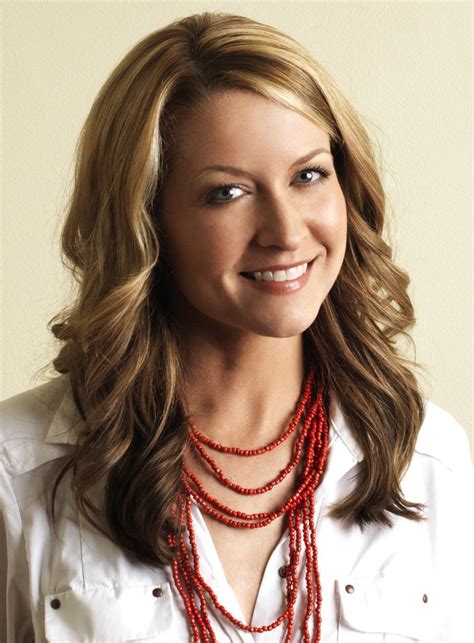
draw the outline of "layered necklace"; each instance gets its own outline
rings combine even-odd
[[[321,592],[315,532],[314,507],[314,494],[325,469],[328,447],[328,424],[324,404],[325,387],[321,379],[315,393],[314,377],[311,371],[306,379],[294,416],[285,432],[272,442],[260,448],[252,449],[224,446],[211,440],[199,431],[193,423],[189,423],[190,440],[196,454],[222,485],[241,495],[255,495],[269,492],[301,464],[294,491],[277,510],[250,514],[234,510],[211,495],[193,473],[184,464],[182,476],[184,491],[177,502],[177,513],[182,526],[179,538],[170,532],[167,540],[176,552],[172,567],[174,581],[183,601],[194,643],[211,643],[218,642],[209,618],[208,607],[210,603],[226,619],[242,630],[253,633],[269,632],[286,621],[285,643],[291,643],[294,630],[294,614],[299,582],[299,564],[302,553],[305,557],[306,602],[301,640],[307,643],[320,640],[321,622]],[[289,559],[286,568],[286,603],[284,611],[271,624],[254,626],[244,623],[230,613],[219,601],[218,597],[202,576],[191,512],[192,499],[211,517],[232,528],[241,529],[263,528],[282,515],[286,517],[289,536]],[[276,448],[290,438],[304,415],[302,431],[295,441],[293,455],[290,462],[273,480],[262,486],[254,488],[244,487],[227,478],[209,452],[213,451],[245,457],[257,457]],[[310,621],[313,620],[313,634],[310,634]]]

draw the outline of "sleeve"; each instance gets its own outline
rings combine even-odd
[[[22,530],[22,521],[16,498],[9,478],[0,459],[0,642],[5,643],[29,643],[34,639],[34,635],[29,596],[29,572]]]
[[[442,542],[441,565],[442,572],[440,580],[443,587],[449,615],[440,631],[440,640],[455,643],[472,640],[474,625],[472,613],[472,584],[474,576],[474,476],[467,433],[456,423],[457,433],[452,433],[452,447],[455,453],[445,489],[444,501],[450,509],[443,518],[443,525],[439,524],[439,529],[443,534]]]

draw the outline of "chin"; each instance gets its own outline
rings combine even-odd
[[[283,317],[280,319],[274,319],[265,323],[263,322],[255,324],[253,329],[257,334],[268,337],[283,338],[293,337],[301,334],[309,328],[316,318],[319,311],[319,308],[316,312],[310,315],[290,317]]]

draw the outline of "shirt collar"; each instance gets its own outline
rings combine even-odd
[[[53,417],[44,440],[45,443],[54,444],[76,444],[77,440],[78,434],[84,423],[75,403],[70,381],[69,377],[66,375],[66,389],[63,397]]]
[[[349,426],[343,413],[339,398],[331,386],[329,389],[329,415],[330,429],[332,428],[356,462],[362,461],[364,456],[362,450],[356,441],[353,432]]]

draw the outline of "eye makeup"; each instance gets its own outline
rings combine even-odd
[[[214,197],[215,193],[221,190],[231,190],[235,188],[243,190],[238,184],[225,182],[220,182],[213,189],[208,192],[205,198],[205,202],[210,205],[224,205],[236,201],[239,197],[227,200],[216,200]],[[306,167],[298,171],[297,174],[300,174],[304,172],[311,172],[319,174],[320,178],[314,181],[306,183],[300,183],[300,185],[309,187],[318,186],[330,176],[331,172],[320,166],[309,166],[311,167]]]

